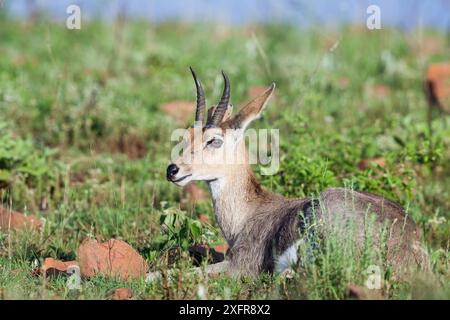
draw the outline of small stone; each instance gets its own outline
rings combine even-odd
[[[13,229],[17,230],[22,229],[31,229],[40,230],[42,227],[42,223],[37,217],[30,215],[25,215],[21,213],[15,211],[0,207],[0,229],[5,230]]]
[[[141,276],[145,276],[148,268],[144,260],[135,249],[125,242],[120,240],[112,239],[106,242],[100,243],[94,240],[88,240],[83,242],[80,246],[77,254],[80,267],[81,275],[88,278],[92,277],[97,274],[105,276],[117,276],[127,281],[131,277],[136,279]]]
[[[127,288],[117,288],[112,295],[112,300],[126,300],[131,299],[133,295],[131,289]]]

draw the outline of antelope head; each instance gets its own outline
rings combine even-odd
[[[208,109],[205,125],[204,118],[206,106],[204,89],[191,67],[191,71],[196,86],[197,102],[194,126],[186,131],[180,145],[183,154],[173,157],[173,162],[167,167],[167,179],[179,186],[183,186],[192,181],[204,181],[211,182],[234,174],[237,168],[248,165],[248,159],[245,145],[244,132],[250,123],[259,117],[272,94],[276,84],[271,85],[264,93],[244,106],[236,115],[232,115],[232,106],[230,102],[230,82],[226,74],[222,71],[224,86],[222,96],[218,104]]]

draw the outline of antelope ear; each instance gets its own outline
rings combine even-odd
[[[232,117],[231,116],[233,111],[233,105],[231,104],[229,104],[223,118],[222,122],[228,121],[227,120]],[[207,114],[207,121],[208,123],[211,119],[215,111],[216,107],[217,106],[213,106],[209,108]]]
[[[232,118],[228,120],[230,128],[235,129],[241,129],[245,130],[250,123],[254,120],[259,118],[266,105],[273,93],[275,88],[275,83],[271,83],[273,84],[262,94],[258,97],[251,101],[240,110],[239,113]]]
[[[231,104],[229,104],[223,118],[222,122],[224,122],[231,118],[233,110],[233,105]]]

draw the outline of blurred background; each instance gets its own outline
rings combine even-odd
[[[381,6],[383,25],[405,29],[413,29],[423,25],[436,27],[444,30],[450,28],[450,2],[446,0],[399,0],[395,1],[385,0],[348,0],[340,1],[320,0],[316,1],[298,0],[250,0],[246,1],[232,0],[218,0],[214,1],[198,0],[177,1],[173,0],[124,0],[76,1],[64,0],[60,1],[38,0],[19,0],[15,1],[6,1],[9,10],[13,15],[23,16],[30,15],[30,10],[43,11],[53,18],[61,20],[66,18],[64,9],[71,4],[76,4],[82,7],[85,18],[100,18],[111,19],[119,13],[155,22],[173,21],[196,22],[209,22],[229,24],[272,23],[290,23],[300,26],[307,26],[313,24],[319,24],[323,26],[331,26],[344,23],[357,24],[365,24],[367,7],[371,4]]]

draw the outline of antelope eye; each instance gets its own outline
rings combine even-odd
[[[209,146],[212,146],[214,148],[220,148],[222,146],[223,142],[224,141],[218,138],[213,138],[207,142],[208,147]]]

